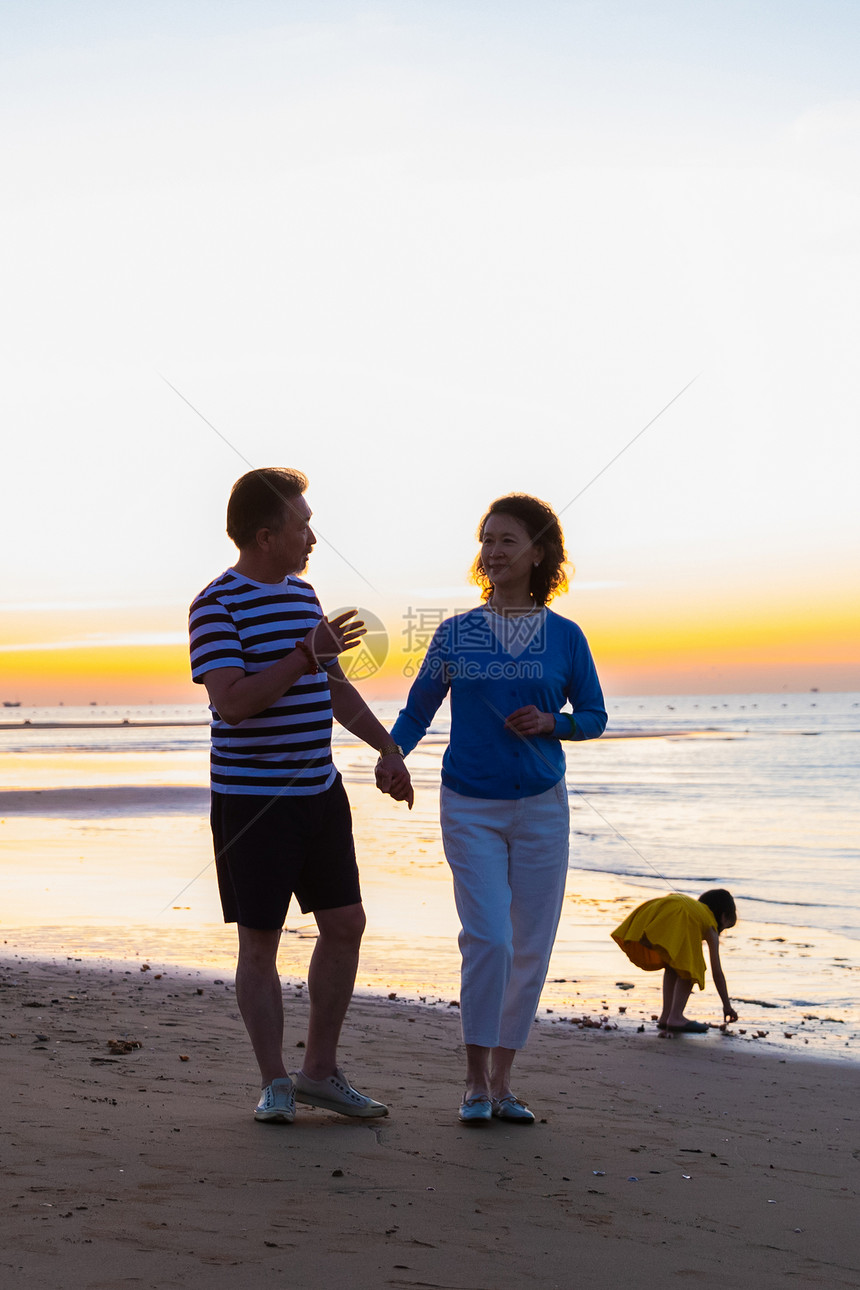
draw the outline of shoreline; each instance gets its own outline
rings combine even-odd
[[[0,722],[0,731],[64,730],[152,729],[208,728],[211,724],[210,718],[181,720],[147,720],[125,719],[114,721],[85,722],[81,721],[42,721],[27,719],[17,722]],[[706,735],[732,737],[745,732],[725,731],[713,726],[707,726],[699,729],[676,729],[670,728],[644,731],[606,730],[601,737],[605,740],[618,739],[635,739],[699,737]],[[353,741],[343,738],[338,741],[341,747],[350,747]],[[361,746],[361,741],[354,740],[355,746]]]
[[[91,751],[75,746],[73,756],[49,749],[7,758],[7,788],[0,792],[0,865],[5,890],[0,935],[29,957],[133,958],[137,953],[171,964],[207,965],[223,976],[233,972],[236,931],[224,928],[212,869],[205,748],[191,747],[149,749],[116,750],[113,736],[95,741]],[[584,1016],[633,1034],[659,1011],[660,974],[637,971],[608,936],[628,910],[664,889],[650,856],[661,870],[660,844],[680,836],[685,794],[680,792],[678,820],[663,811],[658,833],[649,836],[648,814],[624,814],[626,779],[649,785],[654,754],[673,785],[695,743],[684,736],[684,747],[675,739],[622,740],[611,747],[584,745],[583,791],[571,788],[572,854],[562,919],[539,1013],[542,1025]],[[358,979],[359,989],[383,997],[457,999],[459,991],[458,923],[438,825],[438,745],[414,755],[415,811],[380,800],[373,783],[373,756],[360,745],[338,745],[338,763],[349,789],[368,925]],[[743,903],[739,927],[725,938],[723,956],[730,993],[740,1004],[735,1044],[781,1052],[797,1050],[853,1060],[860,1049],[860,1004],[855,987],[860,960],[856,915],[849,904],[833,904],[815,927],[800,921],[820,913],[813,905]],[[288,919],[280,958],[287,977],[303,978],[313,943],[313,923],[294,908]],[[687,1014],[712,1023],[722,1019],[711,981]],[[631,866],[624,835],[635,838],[642,863]],[[691,878],[678,888],[693,894],[714,882]],[[578,857],[596,859],[601,868],[577,868]],[[733,748],[706,737],[699,747],[712,748]],[[590,790],[594,786],[620,796],[604,800]],[[653,778],[658,798],[665,781]],[[809,827],[827,827],[819,817]]]
[[[235,972],[235,928],[224,923],[198,929],[181,938],[146,926],[129,925],[127,947],[119,949],[113,928],[0,928],[0,973],[17,965],[30,969],[132,975],[145,972],[147,980],[178,979],[198,984],[216,981],[221,989],[232,990]],[[856,1068],[860,1060],[857,1031],[843,1019],[823,1011],[811,1013],[747,993],[733,995],[740,1021],[723,1026],[714,990],[708,981],[706,991],[694,993],[687,1012],[707,1022],[710,1028],[701,1045],[718,1043],[739,1053],[758,1053],[776,1060],[820,1061]],[[557,977],[552,963],[531,1034],[547,1029],[596,1030],[638,1043],[670,1038],[656,1030],[661,988],[660,973],[626,973],[624,960],[613,944],[603,947],[610,963],[619,958],[618,972],[579,966],[577,976]],[[386,1006],[390,1003],[459,1015],[459,956],[453,938],[440,938],[403,972],[404,946],[376,940],[369,930],[364,943],[353,998]],[[279,971],[285,990],[306,988],[308,964],[317,936],[311,919],[284,928],[279,955]]]
[[[564,1290],[588,1277],[599,1287],[649,1272],[655,1285],[665,1276],[710,1278],[731,1290],[778,1290],[793,1275],[808,1284],[856,1286],[860,1260],[853,1224],[858,1166],[850,1119],[857,1073],[850,1066],[744,1051],[717,1036],[671,1038],[544,1025],[517,1061],[517,1090],[532,1104],[539,1122],[528,1130],[497,1121],[477,1131],[457,1124],[463,1057],[456,1010],[357,997],[350,1008],[342,1043],[343,1065],[358,1085],[391,1104],[390,1117],[365,1123],[302,1107],[293,1126],[254,1124],[255,1065],[226,980],[132,963],[120,969],[16,960],[0,963],[0,1051],[9,1121],[1,1136],[10,1202],[2,1214],[3,1262],[27,1286],[232,1285],[240,1265],[243,1277],[280,1275],[307,1287],[338,1279],[360,1290],[431,1284],[456,1290]],[[305,990],[287,982],[287,1053],[305,1036]]]
[[[211,724],[208,718],[201,719],[175,720],[131,720],[87,722],[81,721],[36,721],[28,718],[18,722],[0,722],[0,730],[42,730],[73,729],[78,730],[129,729],[207,727]]]
[[[149,959],[178,970],[180,964],[210,968],[223,977],[233,973],[236,931],[223,925],[212,869],[211,840],[207,823],[208,789],[198,786],[196,761],[158,757],[159,784],[141,783],[141,765],[131,760],[127,785],[117,784],[116,758],[105,759],[108,781],[85,788],[49,786],[0,792],[0,854],[5,892],[0,941],[30,958]],[[380,812],[368,759],[352,750],[342,769],[349,786],[367,922],[357,987],[379,997],[458,999],[459,992],[458,922],[439,833],[436,776],[416,766],[416,809]],[[756,920],[753,905],[722,948],[730,994],[740,1003],[734,1044],[783,1054],[796,1050],[853,1061],[860,1052],[860,1010],[853,984],[860,969],[860,945],[837,931]],[[659,1012],[660,974],[637,971],[610,939],[609,932],[632,907],[656,893],[653,881],[572,867],[560,927],[539,1012],[540,1024],[559,1025],[580,1017],[633,1034]],[[291,979],[304,979],[316,927],[296,908],[288,918],[281,951],[282,971]],[[714,1023],[722,1019],[711,980],[703,993],[695,992],[689,1015]]]

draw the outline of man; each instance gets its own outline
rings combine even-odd
[[[227,532],[240,551],[237,562],[196,596],[190,611],[192,676],[208,690],[211,712],[211,816],[219,888],[225,921],[238,923],[237,1001],[260,1068],[262,1093],[254,1114],[262,1122],[291,1123],[297,1101],[358,1117],[386,1116],[388,1107],[354,1089],[337,1065],[337,1045],[354,984],[365,921],[353,844],[349,803],[331,756],[332,716],[379,752],[380,781],[391,796],[412,806],[412,787],[399,749],[346,678],[337,657],[357,644],[365,628],[350,610],[328,622],[310,585],[298,577],[315,543],[305,491],[308,480],[298,471],[269,467],[243,475],[233,487],[227,510]],[[289,1075],[283,1063],[283,1002],[276,960],[282,926],[293,893],[304,912],[313,912],[319,934],[308,972],[310,1017],[303,1068]]]

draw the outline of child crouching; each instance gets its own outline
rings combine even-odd
[[[701,943],[707,943],[714,983],[723,1005],[724,1021],[738,1020],[728,995],[719,955],[719,934],[737,923],[734,898],[725,889],[713,889],[696,899],[676,893],[650,900],[637,907],[611,934],[633,963],[647,971],[663,969],[663,1007],[657,1026],[671,1032],[704,1033],[709,1029],[708,1024],[685,1018],[684,1011],[694,983],[704,990],[705,966]]]

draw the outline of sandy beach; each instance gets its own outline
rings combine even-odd
[[[356,998],[341,1045],[343,1065],[358,1083],[391,1105],[390,1117],[366,1124],[302,1107],[292,1127],[254,1123],[255,1069],[236,1008],[231,979],[139,962],[98,969],[75,961],[50,963],[7,957],[0,967],[0,1043],[5,1101],[2,1158],[6,1189],[0,1262],[10,1286],[110,1290],[114,1287],[227,1286],[257,1280],[313,1289],[331,1284],[488,1290],[617,1285],[623,1277],[646,1287],[689,1281],[726,1287],[857,1286],[860,1276],[857,1211],[856,1065],[744,1050],[720,1033],[673,1039],[543,1022],[519,1061],[518,1089],[537,1112],[536,1126],[465,1129],[456,1120],[462,1057],[456,1007],[420,1007],[388,999]],[[288,1012],[287,1050],[301,1040],[306,1013],[303,988],[285,983]]]
[[[67,746],[48,741],[5,754],[6,791],[0,794],[0,870],[4,892],[0,937],[0,1064],[6,1105],[0,1158],[6,1183],[0,1263],[6,1284],[42,1290],[234,1286],[260,1280],[303,1290],[421,1286],[444,1290],[609,1289],[628,1279],[647,1290],[673,1280],[732,1288],[860,1285],[860,1244],[857,1235],[857,940],[820,926],[759,921],[753,900],[723,947],[726,975],[741,1018],[730,1034],[660,1038],[651,1018],[659,1004],[659,975],[637,973],[609,939],[610,928],[651,890],[614,873],[572,868],[558,941],[532,1040],[518,1062],[516,1088],[536,1111],[537,1125],[465,1129],[457,1121],[463,1063],[457,1000],[456,916],[438,831],[438,749],[415,754],[416,804],[412,814],[380,801],[372,782],[372,755],[350,746],[337,750],[351,798],[369,925],[342,1048],[342,1064],[358,1086],[391,1104],[390,1117],[366,1124],[301,1107],[294,1126],[255,1124],[256,1070],[233,993],[234,931],[222,925],[211,867],[204,743],[115,745],[85,731]],[[675,802],[681,798],[692,742],[618,740],[593,752],[592,786],[619,790],[589,799],[625,831],[639,838],[660,794],[627,809],[627,782],[646,782],[656,755]],[[287,1047],[300,1065],[313,924],[296,909],[288,919],[280,957],[288,1009]],[[592,807],[572,797],[574,857],[600,845]],[[824,832],[836,815],[829,800],[804,825],[832,859],[841,840]],[[719,1003],[710,981],[693,1014],[716,1021]],[[661,832],[686,837],[686,817],[663,814]]]

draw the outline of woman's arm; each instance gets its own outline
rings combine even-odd
[[[443,643],[443,624],[435,633],[418,673],[410,689],[405,706],[398,715],[391,732],[392,739],[404,749],[404,754],[411,752],[424,736],[450,687]]]
[[[599,737],[607,725],[607,715],[602,691],[587,641],[579,628],[572,624],[568,626],[576,633],[570,665],[570,674],[565,684],[565,694],[574,709],[574,713],[545,711],[534,705],[523,706],[508,715],[505,724],[506,728],[523,737],[542,735],[554,737],[560,740],[577,741]]]
[[[582,632],[577,628],[577,637],[574,647],[571,674],[566,693],[573,709],[573,715],[560,713],[556,723],[556,737],[578,741],[597,738],[604,732],[608,720],[602,690],[587,640]],[[568,731],[558,729],[566,724]]]
[[[714,983],[723,1006],[724,1021],[733,1022],[737,1021],[738,1015],[733,1009],[728,995],[725,977],[721,966],[719,948],[719,933],[714,929],[709,929],[705,934],[705,939],[708,946],[711,967]]]

